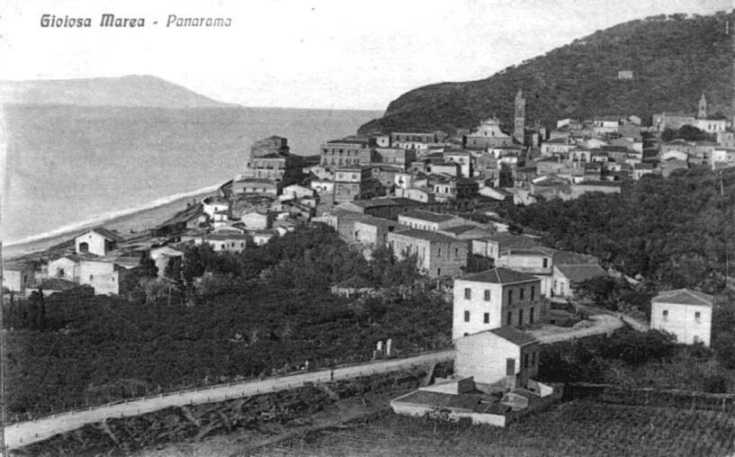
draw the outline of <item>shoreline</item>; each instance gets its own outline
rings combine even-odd
[[[176,213],[185,209],[187,204],[193,201],[198,202],[205,197],[215,194],[221,185],[219,184],[187,193],[161,198],[140,207],[121,211],[112,214],[102,215],[92,219],[58,229],[47,234],[43,234],[8,244],[3,243],[2,250],[2,260],[13,260],[29,256],[41,252],[70,239],[89,228],[102,227],[115,231],[125,238],[129,238],[131,234],[137,233],[152,228],[169,219]]]

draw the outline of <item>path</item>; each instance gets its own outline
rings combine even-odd
[[[454,360],[455,350],[445,350],[403,359],[395,359],[370,362],[358,365],[334,368],[332,377],[332,370],[324,370],[301,373],[287,376],[242,382],[229,385],[218,385],[199,390],[178,392],[113,404],[90,408],[86,410],[66,412],[34,421],[23,422],[12,425],[5,428],[5,442],[8,449],[14,449],[47,439],[57,434],[77,429],[87,424],[100,422],[109,418],[129,417],[156,411],[169,407],[216,402],[294,388],[309,383],[321,383],[379,373],[397,371],[419,365]],[[549,332],[542,329],[529,332],[543,344],[607,333],[623,326],[622,320],[608,314],[598,314],[589,317],[595,324],[590,327],[560,331]]]
[[[77,429],[87,424],[101,422],[109,418],[131,417],[171,407],[215,402],[290,389],[309,383],[329,382],[332,380],[349,379],[367,375],[397,371],[415,366],[454,360],[454,350],[445,350],[403,359],[394,359],[370,362],[358,365],[334,368],[332,377],[332,370],[324,370],[302,373],[280,377],[214,386],[200,390],[178,392],[120,403],[95,407],[85,410],[62,413],[34,421],[16,423],[5,428],[5,443],[8,449],[14,449],[47,439],[57,434]]]

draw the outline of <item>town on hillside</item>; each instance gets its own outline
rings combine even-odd
[[[510,132],[501,120],[490,116],[470,131],[404,131],[354,135],[324,142],[318,151],[291,151],[287,139],[274,135],[251,144],[243,171],[221,186],[216,194],[191,203],[168,220],[142,234],[120,234],[102,227],[89,229],[49,251],[4,264],[3,292],[11,300],[38,295],[45,296],[84,286],[101,295],[119,295],[128,275],[147,264],[163,279],[179,266],[192,246],[209,246],[214,253],[239,253],[268,243],[306,224],[324,224],[334,229],[349,246],[369,259],[378,249],[388,248],[397,259],[414,259],[417,269],[453,306],[452,340],[457,353],[454,375],[392,401],[392,407],[399,413],[419,416],[447,406],[454,417],[469,417],[473,422],[504,426],[507,419],[560,398],[559,387],[535,381],[539,363],[539,342],[594,333],[608,333],[621,325],[620,318],[640,327],[668,331],[684,344],[710,344],[713,296],[689,289],[663,290],[652,300],[650,320],[617,314],[612,321],[588,319],[595,312],[594,303],[582,304],[576,295],[577,285],[595,278],[624,275],[603,267],[599,258],[544,246],[539,236],[518,233],[496,210],[508,205],[542,205],[553,199],[572,200],[590,192],[619,193],[626,183],[659,176],[665,179],[678,170],[701,167],[717,170],[735,166],[735,135],[731,121],[709,116],[706,94],[702,94],[696,113],[660,113],[649,123],[632,113],[586,119],[560,119],[552,130],[526,120],[526,102],[520,89],[516,95]],[[375,288],[354,278],[332,286],[333,294],[356,298],[376,293]]]

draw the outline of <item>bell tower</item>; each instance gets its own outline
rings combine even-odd
[[[519,90],[515,98],[514,107],[514,124],[513,137],[515,141],[521,144],[524,144],[526,102],[521,90]]]
[[[707,119],[708,115],[708,110],[707,101],[704,93],[702,93],[698,105],[698,113],[697,118],[700,119]]]

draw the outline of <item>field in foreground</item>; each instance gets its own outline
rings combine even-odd
[[[682,457],[705,456],[714,457],[731,455],[735,449],[735,418],[725,414],[660,408],[618,406],[584,401],[573,401],[526,418],[505,429],[457,424],[435,423],[425,419],[414,419],[392,414],[361,424],[355,424],[353,428],[321,432],[299,439],[262,449],[251,455],[266,456],[376,456],[399,455],[404,457],[417,456],[445,456],[478,457],[503,456],[526,457],[556,456],[585,457],[653,456]]]

